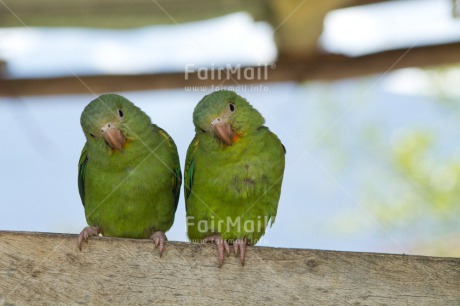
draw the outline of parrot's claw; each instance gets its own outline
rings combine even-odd
[[[244,266],[246,250],[247,241],[244,237],[243,239],[238,239],[234,241],[233,245],[236,257],[237,256],[239,251],[239,256],[241,265]]]
[[[216,234],[205,238],[203,241],[205,243],[215,243],[217,247],[218,251],[218,267],[220,268],[223,264],[225,255],[224,253],[228,254],[226,255],[228,256],[230,252],[230,248],[228,243],[226,240],[222,239],[220,235]]]
[[[82,246],[83,242],[84,242],[88,243],[88,239],[92,236],[98,236],[101,232],[101,228],[99,227],[93,227],[87,226],[89,227],[85,227],[81,232],[78,238],[78,247],[80,251],[82,250]]]
[[[166,235],[162,232],[161,231],[157,231],[151,235],[150,239],[153,240],[154,244],[155,247],[159,247],[159,250],[160,256],[161,258],[164,248],[164,244],[167,239]]]

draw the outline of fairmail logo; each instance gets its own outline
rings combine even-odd
[[[244,67],[240,64],[233,65],[231,64],[227,64],[223,66],[216,66],[215,64],[211,64],[211,66],[205,67],[198,67],[194,64],[187,64],[185,67],[185,80],[188,80],[190,74],[196,74],[199,80],[215,80],[220,81],[231,80],[231,79],[236,81],[241,80],[258,81],[268,80],[269,71],[276,68],[276,64],[263,63],[265,64],[256,64],[258,66]]]

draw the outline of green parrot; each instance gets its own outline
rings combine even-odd
[[[189,239],[196,242],[214,242],[217,246],[219,267],[223,265],[225,252],[229,255],[229,244],[233,244],[234,252],[239,257],[241,265],[244,265],[247,244],[254,245],[264,234],[267,226],[275,221],[280,195],[285,163],[285,148],[277,136],[264,126],[265,121],[261,114],[242,97],[231,91],[221,90],[205,96],[197,105],[192,116],[196,134],[187,151],[184,180],[187,221],[187,231]]]
[[[84,228],[78,238],[78,246],[81,251],[83,241],[88,242],[89,237],[101,234],[106,236],[136,238],[150,238],[159,249],[161,257],[166,239],[165,233],[172,226],[180,192],[181,182],[181,171],[177,149],[173,140],[163,129],[152,123],[150,118],[139,108],[122,96],[114,94],[104,94],[88,104],[81,115],[81,125],[86,138],[86,143],[81,154],[78,170],[78,184],[80,196],[85,210],[86,219],[89,226]]]

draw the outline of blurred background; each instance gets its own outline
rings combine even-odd
[[[277,134],[287,148],[286,169],[276,222],[263,238],[260,245],[284,247],[397,253],[460,257],[460,66],[460,0],[285,0],[281,1],[169,0],[100,1],[0,0],[0,127],[2,134],[0,149],[0,230],[79,233],[86,224],[77,186],[77,164],[85,140],[78,120],[85,105],[102,93],[116,92],[132,100],[175,139],[183,166],[187,148],[194,135],[192,116],[194,107],[203,96],[222,87],[234,90],[250,101],[265,117],[267,126]],[[167,235],[170,240],[186,241],[184,198],[181,194],[175,223]]]

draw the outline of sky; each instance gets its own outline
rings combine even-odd
[[[421,69],[407,69],[386,75],[330,83],[312,82],[305,84],[284,83],[234,88],[238,93],[249,100],[265,117],[267,126],[278,135],[287,149],[285,174],[276,222],[259,243],[268,246],[380,252],[411,253],[411,241],[418,238],[417,229],[396,231],[363,201],[359,192],[371,175],[383,173],[385,167],[376,156],[378,150],[358,141],[369,123],[378,122],[386,131],[381,144],[390,146],[404,132],[427,124],[448,139],[457,133],[451,117],[434,106],[436,96],[427,84],[429,80]],[[9,78],[105,73],[139,73],[157,71],[183,71],[185,65],[209,66],[230,63],[248,64],[269,63],[275,59],[276,53],[272,30],[267,24],[253,21],[247,13],[238,13],[207,21],[178,26],[159,26],[121,31],[84,29],[61,29],[39,28],[0,29],[0,57],[7,59]],[[85,141],[79,121],[82,110],[96,96],[90,92],[85,95],[0,98],[0,129],[4,131],[0,156],[2,161],[0,203],[0,230],[79,233],[86,223],[77,188],[77,164]],[[432,39],[447,41],[460,38],[451,26],[459,21],[449,21],[448,1],[398,1],[404,6],[369,6],[367,11],[351,8],[331,13],[327,18],[321,44],[330,51],[356,55],[386,48],[428,43]],[[187,148],[194,135],[192,113],[199,100],[213,89],[191,91],[180,88],[175,90],[166,90],[120,93],[135,103],[172,136],[178,147],[182,167]],[[167,235],[170,240],[186,241],[184,200],[182,193],[175,223]],[[412,12],[414,20],[422,17],[427,20],[422,27],[408,21],[406,26],[401,24]],[[455,78],[457,71],[450,78],[453,96],[458,94]],[[331,144],[339,141],[343,149],[342,157]],[[392,16],[391,26],[386,25],[388,16]]]
[[[460,23],[460,18],[452,18],[452,0],[403,0],[401,1],[389,1],[371,5],[341,9],[330,12],[325,18],[325,29],[320,41],[325,49],[331,52],[341,53],[352,56],[356,56],[390,49],[403,48],[423,45],[458,41],[460,37],[459,27]]]

